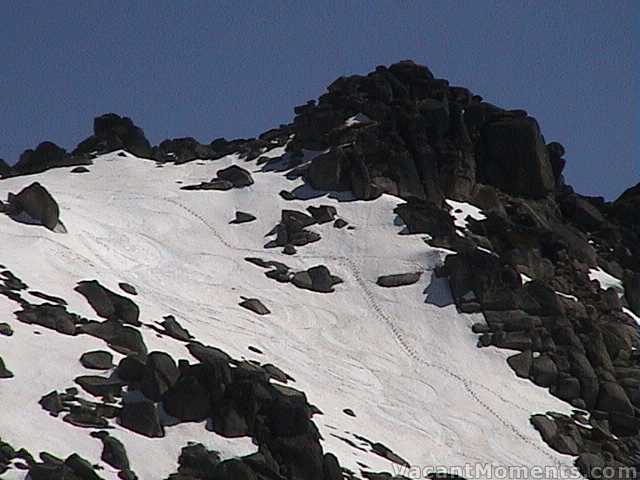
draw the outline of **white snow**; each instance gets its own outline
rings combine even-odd
[[[371,119],[366,115],[362,113],[360,113],[348,118],[345,122],[345,126],[349,127],[355,125],[367,123],[371,123]]]
[[[592,280],[597,280],[600,284],[601,288],[605,290],[612,287],[616,290],[619,296],[622,296],[624,293],[624,288],[621,280],[606,272],[602,268],[598,267],[597,269],[589,269],[589,278]]]
[[[471,461],[504,465],[572,465],[572,458],[551,451],[529,423],[529,415],[550,411],[569,412],[569,406],[529,382],[516,377],[505,362],[512,352],[476,347],[477,339],[469,327],[482,316],[457,314],[445,279],[437,279],[431,272],[447,252],[426,246],[419,235],[403,235],[392,209],[402,200],[386,195],[374,201],[339,201],[336,195],[320,195],[310,200],[285,201],[276,193],[302,184],[231,155],[219,161],[158,166],[152,161],[117,156],[116,152],[98,158],[88,174],[70,175],[67,169],[52,170],[34,177],[17,177],[0,182],[0,199],[38,179],[58,201],[68,233],[60,234],[0,217],[0,240],[5,253],[0,262],[35,290],[67,299],[70,311],[95,319],[95,314],[83,297],[72,290],[78,281],[96,279],[116,292],[121,280],[137,287],[142,322],[151,324],[172,313],[199,341],[221,348],[234,357],[274,363],[297,380],[291,386],[301,389],[324,414],[313,417],[322,434],[324,450],[335,453],[343,466],[359,473],[363,463],[372,470],[393,472],[391,463],[381,457],[349,446],[339,436],[359,444],[354,433],[384,444],[414,465],[462,465]],[[0,435],[16,447],[26,446],[36,455],[41,449],[62,457],[75,452],[104,467],[104,478],[115,478],[115,471],[99,460],[101,444],[85,431],[50,416],[36,403],[43,394],[74,385],[74,377],[89,373],[77,362],[82,352],[106,346],[100,341],[87,336],[70,337],[15,321],[13,313],[19,306],[0,296],[0,315],[16,329],[14,337],[0,337],[0,354],[16,378],[1,381]],[[200,441],[230,457],[256,451],[248,439],[227,440],[207,431],[201,423],[168,427],[165,439],[149,439],[117,427],[113,434],[124,442],[134,470],[141,479],[162,478],[175,469],[178,453],[188,440]],[[302,247],[294,257],[281,254],[279,249],[264,249],[265,235],[279,221],[281,209],[332,203],[355,230],[335,229],[330,223],[311,227],[322,235],[322,241]],[[323,263],[344,280],[331,295],[309,292],[265,278],[264,270],[243,260],[247,255],[280,260],[297,270]],[[214,178],[216,170],[236,163],[253,171],[254,186],[230,191],[181,191],[180,186]],[[413,270],[419,265],[425,272],[417,284],[400,288],[380,288],[374,283],[379,275]],[[149,350],[162,349],[176,358],[191,358],[183,344],[142,327]],[[238,306],[241,295],[260,298],[273,313],[262,318]],[[482,218],[481,211],[470,205],[448,200],[456,213],[456,226],[465,228],[465,217]],[[237,210],[252,212],[258,219],[245,225],[228,225]],[[249,344],[261,349],[263,356],[248,350]],[[345,407],[354,410],[356,418],[343,414]]]
[[[446,203],[451,207],[450,215],[454,218],[454,223],[457,228],[462,230],[466,229],[468,224],[467,220],[468,216],[475,220],[482,220],[486,218],[485,216],[479,208],[469,203],[446,199]]]

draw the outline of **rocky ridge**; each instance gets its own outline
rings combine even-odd
[[[294,121],[253,139],[217,140],[204,145],[191,138],[167,140],[153,148],[132,120],[109,113],[94,120],[94,134],[69,153],[48,142],[24,153],[15,166],[0,165],[3,176],[30,174],[52,168],[89,164],[97,154],[122,149],[157,162],[184,163],[198,159],[211,161],[234,152],[244,159],[256,159],[271,148],[286,145],[285,165],[279,167],[293,178],[302,178],[314,190],[352,192],[356,199],[371,200],[386,192],[407,201],[396,210],[410,233],[428,234],[431,244],[453,250],[438,274],[449,279],[454,300],[461,313],[482,312],[486,322],[474,325],[480,347],[514,350],[508,361],[516,376],[525,378],[575,407],[573,417],[543,411],[531,416],[531,422],[551,448],[575,457],[579,470],[589,478],[596,467],[640,466],[640,365],[637,354],[638,328],[633,315],[640,316],[640,187],[632,187],[613,202],[577,194],[562,178],[565,150],[558,142],[546,143],[538,123],[523,110],[504,110],[467,90],[436,78],[426,67],[406,60],[370,73],[338,78],[318,100],[296,107]],[[57,305],[34,306],[23,302],[18,318],[68,334],[89,333],[132,355],[120,371],[134,371],[118,388],[148,384],[146,409],[171,396],[172,387],[184,383],[190,399],[204,388],[196,386],[194,371],[223,354],[197,345],[176,323],[167,323],[201,356],[199,365],[166,366],[158,374],[153,354],[137,341],[135,309],[120,306],[124,297],[89,282],[78,285],[104,322],[84,322]],[[284,470],[286,478],[342,478],[332,456],[320,452],[304,393],[270,392],[256,366],[244,365],[252,388],[267,389],[274,409],[300,418],[277,438],[265,439],[261,458],[226,463],[226,478],[251,478],[267,464]],[[267,269],[269,278],[326,293],[340,281],[322,267],[294,273],[285,265],[247,259]],[[277,246],[300,246],[317,240],[304,227],[321,222],[314,212],[282,211],[282,221],[275,229]],[[456,227],[445,199],[467,202],[481,209],[486,219],[470,221],[462,234]],[[186,460],[192,451],[216,465],[215,455],[188,446],[175,479],[208,478]],[[259,436],[254,413],[264,407],[259,403],[232,418],[242,425],[242,434]],[[220,178],[194,188],[241,187],[250,183],[238,169],[233,179]],[[605,288],[595,279],[601,270],[621,280],[620,289]],[[59,470],[86,471],[68,458],[65,462],[48,461]],[[16,290],[7,274],[3,294],[16,300]],[[293,443],[297,434],[306,435],[307,447],[300,449]],[[413,278],[390,278],[388,286],[409,284]],[[289,424],[282,419],[269,424],[270,433]],[[305,162],[304,150],[326,152]],[[162,426],[151,423],[150,435],[162,435]],[[317,212],[330,221],[336,212]],[[157,363],[171,365],[170,358]]]

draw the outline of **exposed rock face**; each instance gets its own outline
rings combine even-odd
[[[57,203],[48,191],[37,181],[22,189],[17,195],[9,194],[9,214],[17,216],[24,212],[31,219],[41,224],[51,230],[55,229],[59,222],[59,207]]]
[[[320,98],[317,105],[313,102],[297,107],[293,128],[297,136],[287,147],[292,151],[304,148],[330,150],[313,160],[304,176],[313,188],[324,190],[351,190],[358,199],[374,199],[383,191],[406,199],[415,198],[439,204],[444,196],[460,200],[472,199],[477,182],[484,182],[515,195],[532,198],[542,198],[554,191],[561,170],[563,150],[545,145],[536,121],[521,110],[507,111],[485,102],[465,88],[451,87],[446,80],[435,78],[427,68],[407,60],[387,67],[382,66],[365,76],[356,75],[338,78]],[[346,122],[359,116],[367,118],[365,122]]]
[[[25,150],[21,155],[17,163],[11,167],[5,164],[0,166],[0,175],[4,177],[37,173],[42,172],[48,169],[58,167],[62,167],[92,163],[87,159],[77,158],[72,156],[64,149],[51,142],[42,142],[34,149]]]
[[[152,151],[150,143],[146,138],[142,129],[134,124],[130,118],[126,117],[122,117],[114,113],[108,113],[94,119],[94,134],[79,144],[73,152],[74,156],[90,155],[96,153],[100,154],[122,149],[126,150],[139,157],[148,158],[152,157]]]
[[[511,118],[507,117],[496,121],[489,121],[482,130],[483,159],[479,164],[479,176],[482,182],[493,185],[502,190],[513,195],[533,198],[541,198],[552,192],[555,187],[555,180],[537,122],[532,117],[521,117]]]

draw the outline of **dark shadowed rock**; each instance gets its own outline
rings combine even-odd
[[[321,205],[316,207],[312,206],[307,207],[307,209],[315,221],[320,224],[327,223],[333,221],[337,214],[337,211],[335,207],[328,205]]]
[[[137,291],[135,287],[129,284],[124,282],[120,282],[118,285],[124,292],[129,294],[132,295],[138,295]]]
[[[0,379],[6,379],[11,378],[13,377],[13,373],[8,369],[7,369],[3,360],[1,356],[0,358]]]
[[[123,149],[139,157],[150,158],[152,155],[152,150],[149,142],[146,138],[142,129],[135,125],[131,119],[127,117],[122,117],[114,113],[108,113],[94,119],[94,135],[81,142],[76,148],[73,153],[74,156],[90,155],[95,153],[99,154],[106,153],[116,150]]]
[[[526,351],[510,356],[507,360],[508,364],[514,371],[518,377],[525,378],[529,378],[530,373],[533,360],[532,353],[531,351]]]
[[[35,221],[51,230],[55,229],[59,222],[59,208],[57,203],[46,189],[37,181],[22,189],[17,195],[9,194],[9,203],[10,213],[17,216],[24,212]]]
[[[111,320],[115,320],[127,324],[137,326],[141,325],[139,318],[139,309],[135,303],[129,298],[122,296],[104,287],[96,280],[90,281],[81,281],[74,289],[84,296],[99,316]]]
[[[536,120],[531,117],[508,118],[488,123],[483,129],[482,134],[484,151],[483,160],[479,165],[480,169],[479,174],[483,182],[497,187],[506,192],[526,197],[540,198],[545,196],[555,188],[555,180],[544,143]]]
[[[113,362],[113,356],[110,352],[103,351],[97,350],[99,351],[84,352],[80,358],[80,362],[84,367],[89,369],[104,370],[108,370],[114,367]]]
[[[118,423],[123,427],[143,435],[151,438],[164,436],[164,430],[160,422],[158,411],[154,403],[149,401],[142,401],[140,402],[125,402],[118,418]]]
[[[240,188],[252,185],[254,182],[251,176],[250,172],[243,168],[236,165],[231,165],[231,166],[217,171],[217,175],[218,179],[225,180],[231,182],[235,188]]]
[[[257,298],[250,298],[242,297],[243,301],[239,303],[239,305],[256,313],[260,315],[266,315],[272,312]]]
[[[183,341],[188,341],[193,338],[189,331],[182,327],[175,318],[173,315],[168,315],[163,317],[163,321],[159,324],[164,328],[165,333],[173,338]]]
[[[119,470],[127,470],[130,468],[129,461],[124,445],[117,439],[111,436],[105,431],[101,431],[97,432],[93,432],[89,435],[102,441],[103,447],[101,458],[106,463]]]
[[[141,381],[140,388],[143,394],[148,398],[154,401],[159,401],[166,392],[175,384],[179,377],[180,373],[175,362],[170,355],[164,352],[155,351],[148,354],[146,364]]]
[[[240,211],[236,211],[235,218],[229,223],[234,224],[239,224],[251,222],[257,219],[256,218],[255,216],[249,213]]]
[[[395,287],[409,285],[416,283],[420,278],[422,274],[421,272],[412,272],[408,273],[394,274],[389,275],[385,275],[378,277],[377,282],[378,285],[384,287]]]

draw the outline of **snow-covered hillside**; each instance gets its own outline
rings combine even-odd
[[[449,251],[429,246],[422,235],[402,235],[404,226],[392,211],[402,200],[385,194],[373,201],[352,200],[347,193],[328,194],[301,187],[306,200],[285,200],[277,193],[303,185],[302,180],[289,180],[283,172],[229,155],[220,160],[161,165],[125,153],[113,152],[96,158],[88,173],[70,174],[67,167],[1,181],[0,198],[37,180],[56,198],[67,233],[58,233],[0,216],[1,263],[32,290],[67,300],[69,311],[90,319],[98,318],[88,302],[74,289],[79,281],[97,279],[104,286],[126,296],[117,286],[122,281],[134,286],[139,294],[130,298],[140,307],[141,331],[148,349],[168,352],[173,358],[194,360],[183,343],[152,329],[167,315],[173,315],[199,342],[220,348],[235,358],[275,364],[295,380],[287,385],[305,392],[309,402],[320,410],[312,419],[321,432],[323,451],[335,453],[341,465],[360,477],[362,471],[398,472],[399,466],[376,454],[364,439],[382,443],[414,467],[457,466],[472,463],[507,465],[571,465],[573,459],[550,450],[530,423],[531,414],[568,410],[567,405],[528,381],[515,377],[505,361],[508,351],[479,347],[471,327],[482,315],[457,313],[445,278],[436,278],[434,271]],[[24,447],[35,456],[42,450],[63,458],[74,452],[104,468],[98,473],[105,478],[116,478],[117,471],[100,459],[102,445],[90,432],[50,415],[37,402],[49,392],[75,386],[74,378],[93,373],[79,364],[80,355],[90,350],[109,349],[103,341],[87,335],[69,336],[39,326],[20,323],[13,314],[20,306],[4,296],[0,297],[0,321],[9,322],[15,335],[0,337],[0,355],[15,377],[0,380],[0,438],[15,447]],[[257,451],[249,437],[228,439],[207,430],[204,422],[167,426],[164,438],[149,438],[130,431],[112,421],[110,433],[125,445],[133,470],[140,479],[161,479],[176,471],[180,449],[190,441],[197,441],[229,458]],[[271,238],[266,236],[280,220],[282,209],[300,210],[319,205],[332,205],[351,228],[335,228],[329,223],[308,227],[322,236],[321,240],[298,248],[296,255],[284,255],[279,248],[264,248]],[[331,293],[319,293],[276,282],[245,257],[281,261],[296,271],[323,264],[344,281]],[[252,172],[253,186],[225,191],[187,191],[179,187],[210,180],[219,169],[236,163]],[[385,289],[375,283],[380,275],[422,271],[417,284]],[[244,296],[261,300],[272,313],[261,316],[238,305]],[[249,223],[229,224],[237,211],[250,212],[258,219]],[[2,478],[24,478],[25,470],[9,469]],[[23,294],[32,304],[45,303],[39,296]],[[272,158],[285,154],[283,147],[266,153]],[[80,397],[96,400],[80,388]],[[116,364],[123,355],[113,352]]]

